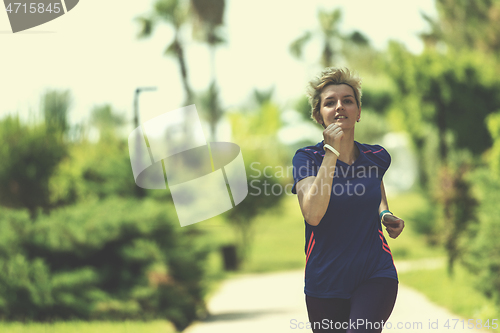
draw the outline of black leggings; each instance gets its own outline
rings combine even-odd
[[[398,288],[398,284],[397,280],[389,278],[374,278],[368,280],[359,286],[353,293],[351,299],[329,298],[317,298],[306,295],[306,303],[310,322],[314,333],[321,332],[345,332],[349,333],[354,332],[378,333],[382,331],[382,321],[385,324],[393,309],[396,299]]]

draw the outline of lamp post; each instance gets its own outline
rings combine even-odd
[[[154,87],[139,87],[135,89],[134,100],[134,128],[140,127],[139,120],[139,96],[141,92],[146,91],[154,91],[158,88]],[[136,158],[142,157],[140,150],[141,144],[140,146],[140,141],[145,139],[137,132],[135,147],[136,153]],[[144,188],[136,185],[136,194],[139,198],[144,197],[145,193]]]
[[[138,111],[139,105],[139,94],[144,91],[154,91],[158,88],[154,87],[138,87],[137,89],[136,87],[134,98],[134,126],[135,128],[139,127],[139,109]]]

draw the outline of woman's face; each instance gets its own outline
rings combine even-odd
[[[361,108],[358,108],[353,90],[349,85],[343,84],[337,85],[331,84],[325,87],[324,87],[321,93],[320,108],[320,113],[321,119],[318,119],[326,129],[331,123],[338,123],[343,130],[354,128],[356,122],[360,115]]]

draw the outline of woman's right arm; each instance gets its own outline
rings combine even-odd
[[[311,225],[317,226],[320,222],[327,210],[330,198],[337,157],[335,154],[328,149],[325,149],[325,154],[324,158],[316,176],[310,176],[299,181],[296,186],[300,208],[306,222]],[[332,124],[323,131],[324,141],[332,146],[338,151],[340,146],[340,141],[344,133],[337,124]]]

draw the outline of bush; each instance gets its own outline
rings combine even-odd
[[[495,300],[498,305],[500,305],[500,244],[498,241],[498,235],[500,235],[500,221],[497,216],[500,216],[500,207],[497,205],[500,200],[500,194],[498,190],[500,186],[500,180],[486,168],[481,168],[474,173],[475,189],[478,197],[481,204],[478,208],[477,216],[478,214],[479,223],[471,226],[468,233],[466,252],[464,254],[464,262],[466,266],[476,277],[476,287],[483,292],[486,296]]]
[[[111,197],[104,200],[91,202],[53,211],[51,215],[41,217],[31,225],[26,214],[18,212],[10,212],[0,217],[0,230],[5,231],[0,238],[0,317],[12,320],[101,319],[109,320],[166,318],[172,321],[178,330],[182,329],[206,311],[203,299],[206,288],[203,283],[205,260],[209,250],[196,226],[179,227],[172,204],[159,204],[151,199],[141,201]],[[20,230],[15,238],[13,232],[16,228]]]
[[[43,125],[23,125],[18,116],[9,116],[0,121],[0,140],[2,144],[0,148],[0,171],[0,205],[15,208],[28,208],[31,218],[35,218],[39,207],[48,212],[50,208],[50,201],[49,180],[54,173],[59,163],[67,153],[67,148],[63,141],[58,138],[57,134],[51,131]]]

